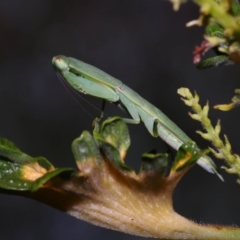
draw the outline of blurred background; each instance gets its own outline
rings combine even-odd
[[[204,105],[208,99],[211,105],[229,102],[235,88],[239,87],[239,65],[199,71],[192,64],[192,53],[195,45],[199,45],[202,40],[203,29],[195,27],[187,29],[185,23],[198,17],[198,7],[190,2],[182,6],[179,12],[173,12],[171,3],[163,0],[50,0],[46,1],[36,0],[0,0],[0,101],[1,117],[0,136],[10,139],[25,152],[33,156],[45,156],[57,167],[76,167],[71,151],[71,142],[84,130],[92,131],[92,120],[100,113],[79,98],[80,104],[90,113],[91,117],[76,103],[59,81],[51,63],[52,56],[60,54],[77,58],[93,65],[121,80],[159,108],[203,148],[208,144],[194,132],[202,127],[198,122],[191,120],[187,113],[191,110],[183,104],[176,92],[179,87],[187,87],[198,92]],[[93,240],[98,239],[137,240],[144,239],[100,228],[81,221],[35,201],[17,197],[1,195],[0,200],[0,239],[49,239],[53,240],[76,239]],[[196,166],[184,176],[174,194],[174,208],[182,215],[201,223],[240,225],[239,207],[240,187],[236,182],[236,178],[221,171],[225,179],[224,184],[215,176]],[[152,138],[143,125],[129,125],[132,143],[126,162],[138,172],[140,165],[140,157],[142,153],[154,149],[164,152],[168,147],[158,138]],[[210,116],[214,124],[221,118],[222,130],[229,137],[234,151],[239,153],[239,132],[240,109],[225,113],[211,109]],[[109,103],[106,108],[107,116],[119,115],[126,116],[116,106]],[[101,106],[101,100],[84,96],[99,109]],[[216,159],[217,164],[221,166],[222,162]]]

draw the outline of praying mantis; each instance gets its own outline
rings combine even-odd
[[[124,119],[126,123],[138,124],[142,120],[150,134],[155,137],[159,137],[174,149],[178,150],[181,145],[191,140],[184,132],[161,111],[134,91],[117,79],[97,68],[74,58],[61,55],[53,57],[52,62],[58,73],[71,87],[80,92],[106,100],[114,103],[127,112],[133,119]],[[198,159],[197,164],[199,165],[209,172],[215,173],[223,180],[222,176],[217,171],[216,166],[212,159],[207,154]]]

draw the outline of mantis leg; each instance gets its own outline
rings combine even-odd
[[[119,95],[121,103],[117,106],[120,106],[120,108],[126,111],[132,118],[132,119],[127,118],[123,118],[123,119],[126,123],[133,124],[139,124],[140,122],[140,118],[136,105],[129,100],[124,96],[121,94]]]

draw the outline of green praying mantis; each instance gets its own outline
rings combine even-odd
[[[80,92],[103,99],[116,104],[122,109],[126,111],[133,119],[124,119],[126,123],[138,124],[142,120],[150,134],[155,137],[159,137],[174,149],[178,150],[181,145],[191,140],[184,132],[161,111],[134,91],[117,79],[97,68],[74,58],[73,58],[60,55],[53,58],[52,62],[55,68],[60,75],[71,87]],[[215,173],[223,180],[221,176],[217,171],[216,166],[211,158],[205,155],[198,159],[197,163],[206,170],[211,173]]]

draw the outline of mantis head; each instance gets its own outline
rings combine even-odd
[[[52,62],[52,63],[56,69],[60,72],[63,72],[69,69],[68,59],[67,57],[62,55],[60,55],[53,57]]]

